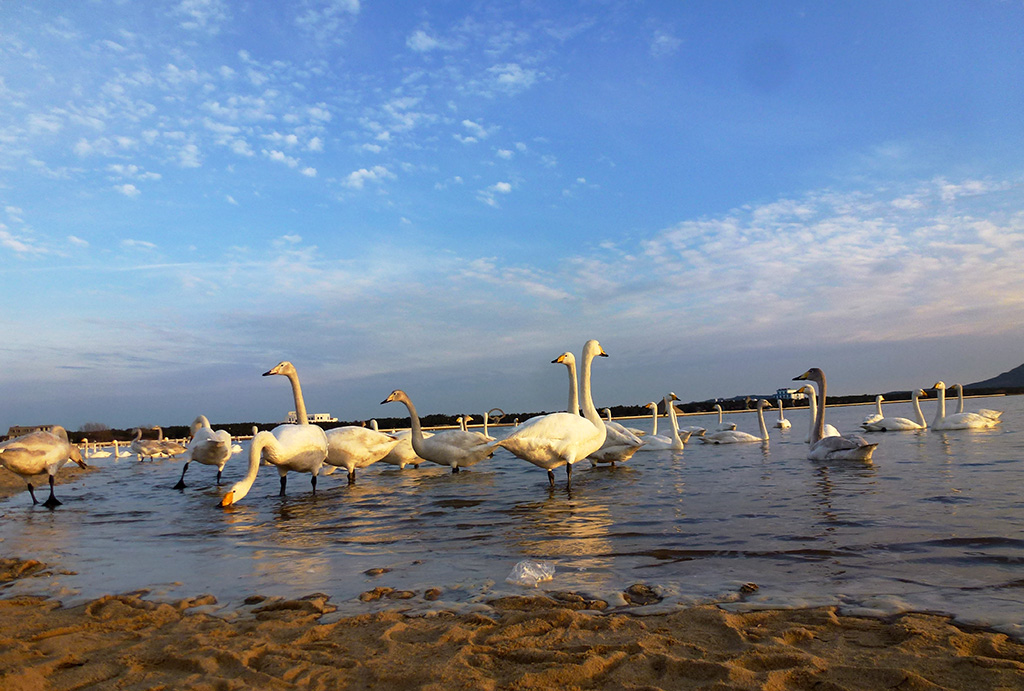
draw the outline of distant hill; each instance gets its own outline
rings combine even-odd
[[[964,389],[996,389],[1017,388],[1024,387],[1024,364],[990,379],[966,385]]]

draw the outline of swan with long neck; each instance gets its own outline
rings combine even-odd
[[[653,451],[670,450],[679,451],[683,450],[691,435],[688,431],[682,436],[678,428],[676,414],[672,402],[679,399],[673,392],[662,399],[668,416],[671,436],[657,435],[657,427],[658,405],[654,402],[649,403],[646,407],[651,408],[653,420],[652,433],[643,437],[641,451]]]
[[[471,466],[493,455],[497,445],[483,434],[455,429],[438,432],[429,437],[423,434],[420,419],[413,403],[404,390],[396,389],[381,403],[398,402],[405,404],[410,416],[411,429],[410,444],[416,456],[437,464],[450,467],[453,473],[459,473],[461,468]]]
[[[26,482],[33,504],[39,503],[35,496],[31,477],[47,473],[50,491],[48,499],[42,505],[51,509],[62,504],[54,495],[55,474],[70,460],[84,468],[88,467],[84,461],[78,448],[69,442],[66,430],[59,426],[53,426],[52,432],[37,431],[0,443],[0,466],[23,478]]]
[[[912,401],[915,414],[915,420],[899,417],[883,417],[870,422],[861,423],[861,427],[866,431],[905,431],[922,430],[927,428],[927,424],[919,404],[919,397],[927,397],[926,393],[920,389],[912,392]]]
[[[758,399],[757,404],[757,417],[759,426],[760,436],[737,430],[722,430],[706,434],[699,438],[701,442],[712,444],[725,444],[759,442],[768,443],[769,435],[762,411],[771,404],[765,399]]]
[[[936,416],[932,424],[932,429],[937,430],[979,429],[990,428],[1000,424],[1001,420],[975,413],[954,413],[947,416],[945,412],[945,394],[946,386],[944,382],[938,381],[932,388],[937,389],[938,405]]]
[[[554,486],[554,469],[566,465],[567,486],[571,485],[572,464],[600,450],[608,433],[605,424],[594,406],[591,389],[591,367],[595,357],[608,357],[597,340],[589,340],[584,347],[581,360],[581,393],[583,416],[569,412],[549,414],[532,418],[515,429],[513,433],[496,443],[518,457],[548,471],[549,485]]]
[[[154,457],[167,455],[166,454],[162,445],[158,440],[142,439],[142,428],[134,428],[135,435],[130,444],[130,448],[141,463],[147,457],[152,461]]]
[[[804,373],[794,378],[794,380],[807,380],[815,383],[820,391],[821,397],[821,405],[816,412],[814,430],[808,451],[808,459],[817,461],[834,460],[855,460],[869,462],[878,444],[868,442],[861,437],[855,435],[843,436],[825,436],[825,412],[827,397],[827,387],[824,372],[819,368],[812,368]]]
[[[875,397],[875,411],[865,417],[862,422],[861,426],[867,425],[876,422],[884,417],[881,404],[884,399],[884,397],[880,394]]]
[[[804,393],[808,398],[809,427],[807,437],[804,443],[811,443],[815,433],[817,414],[817,404],[816,393],[814,387],[810,385],[805,385],[796,391],[799,393]],[[836,436],[840,436],[839,432],[833,425],[825,423],[823,436],[827,437]]]
[[[151,428],[156,430],[158,434],[157,441],[164,456],[176,456],[182,454],[186,451],[186,447],[180,443],[172,440],[166,440],[164,439],[162,427],[158,426]]]
[[[720,404],[715,404],[714,408],[718,414],[718,422],[713,431],[720,431],[735,430],[737,425],[733,422],[723,422],[723,410]]]
[[[616,463],[628,461],[641,447],[643,442],[632,430],[612,421],[610,409],[605,409],[607,416],[605,421],[606,433],[606,438],[600,449],[587,456],[593,464],[608,463],[614,466]],[[569,373],[569,395],[567,412],[579,415],[577,377],[575,358],[571,352],[566,352],[551,362],[555,364],[565,364]]]
[[[979,408],[976,413],[985,417],[993,419],[1000,419],[1003,413],[1003,411],[984,408]],[[958,383],[949,388],[955,388],[958,392],[958,398],[957,413],[964,413],[964,393],[963,386]]]
[[[246,476],[232,487],[221,500],[221,506],[230,506],[246,496],[256,479],[261,460],[277,467],[280,478],[280,495],[284,497],[288,471],[310,473],[312,489],[315,494],[318,474],[327,456],[328,447],[326,433],[318,426],[309,424],[297,373],[291,362],[283,361],[262,376],[280,375],[285,376],[290,380],[298,420],[298,424],[281,424],[269,432],[259,432],[255,434],[250,445],[248,470]]]
[[[202,464],[217,467],[216,485],[220,486],[223,468],[232,455],[232,442],[230,433],[225,430],[213,430],[207,418],[203,415],[199,415],[190,425],[191,439],[187,447],[185,461],[182,473],[178,483],[172,488],[181,490],[185,488],[184,478],[191,462],[195,461]]]
[[[787,430],[791,428],[791,422],[784,417],[783,402],[782,398],[778,398],[779,418],[774,425],[777,429]]]

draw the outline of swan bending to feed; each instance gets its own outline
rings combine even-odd
[[[817,461],[838,460],[856,460],[869,462],[878,444],[868,442],[859,436],[825,436],[825,413],[827,397],[827,388],[825,376],[821,369],[815,367],[794,378],[794,380],[807,380],[815,383],[820,391],[821,405],[816,412],[814,430],[808,451],[808,459]]]
[[[787,430],[791,428],[791,422],[784,417],[783,405],[783,401],[780,397],[778,400],[779,415],[779,419],[775,422],[774,426],[778,429]]]
[[[713,444],[745,443],[756,442],[769,442],[769,434],[764,420],[763,413],[764,409],[771,404],[765,399],[759,399],[757,402],[757,415],[760,433],[760,436],[737,430],[722,430],[707,434],[699,438],[701,442]]]
[[[980,408],[975,412],[978,414],[993,419],[1000,419],[1003,411],[984,408]],[[950,388],[956,388],[958,392],[958,400],[957,413],[964,413],[964,395],[963,386],[958,383],[951,386]]]
[[[807,395],[809,402],[808,408],[809,416],[809,430],[805,443],[811,443],[815,433],[815,429],[817,413],[817,401],[815,389],[809,385],[805,385],[796,391]],[[826,423],[824,427],[823,436],[827,437],[840,436],[839,432],[834,426]]]
[[[884,399],[883,395],[877,395],[875,399],[875,404],[876,408],[874,412],[866,416],[862,421],[861,426],[867,425],[882,419],[884,416],[881,404]]]
[[[180,479],[173,489],[185,489],[184,477],[189,467],[190,462],[195,461],[202,464],[217,467],[216,485],[220,486],[224,466],[233,454],[231,435],[225,430],[213,430],[207,418],[203,415],[199,415],[191,424],[191,439],[186,449],[185,462]]]
[[[932,424],[932,429],[937,430],[980,429],[996,427],[1002,421],[998,418],[987,417],[977,413],[953,413],[947,416],[945,412],[945,394],[946,386],[944,382],[938,381],[932,388],[937,389],[938,405],[936,416]]]
[[[326,463],[332,466],[344,468],[348,474],[348,480],[350,484],[355,482],[356,470],[364,468],[383,459],[400,443],[400,439],[375,430],[359,426],[345,426],[332,429],[326,432],[328,443],[328,451]]]
[[[675,450],[680,452],[691,435],[690,431],[685,433],[685,437],[681,434],[676,422],[676,414],[672,402],[679,399],[673,392],[662,399],[670,420],[669,424],[671,431],[671,436],[657,434],[657,427],[658,405],[654,402],[648,403],[645,407],[651,408],[653,420],[652,434],[646,435],[643,439],[644,445],[640,448],[643,451]]]
[[[312,489],[315,494],[318,474],[327,456],[327,436],[321,427],[309,424],[298,375],[292,363],[284,361],[261,376],[279,375],[286,376],[291,384],[298,424],[281,424],[269,432],[259,432],[255,434],[250,445],[248,471],[244,478],[231,487],[219,504],[225,507],[236,503],[247,495],[256,479],[261,460],[277,467],[280,478],[280,497],[285,495],[288,471],[310,473]]]
[[[597,340],[588,340],[584,347],[581,359],[581,392],[583,416],[569,412],[553,413],[532,418],[516,428],[514,432],[496,443],[518,457],[548,471],[549,485],[554,486],[554,468],[566,465],[567,487],[571,485],[572,464],[599,450],[604,443],[607,433],[605,425],[593,403],[591,391],[591,366],[595,357],[608,357]]]
[[[609,463],[614,466],[617,462],[626,462],[642,447],[643,441],[629,429],[612,421],[610,409],[604,409],[608,417],[605,421],[606,433],[605,441],[599,449],[588,456],[592,464],[603,463]],[[569,395],[567,411],[572,414],[579,415],[577,374],[574,354],[570,352],[565,352],[555,359],[551,364],[562,364],[567,367],[569,379]]]
[[[912,398],[915,415],[915,420],[899,417],[883,417],[870,422],[865,422],[860,425],[865,431],[909,431],[927,429],[927,424],[919,404],[919,397],[928,397],[924,390],[915,390],[912,394]]]
[[[493,455],[497,444],[481,433],[464,431],[457,429],[440,431],[428,437],[423,434],[420,420],[414,404],[403,390],[396,389],[381,403],[398,402],[405,404],[410,416],[411,428],[410,444],[416,455],[425,460],[451,468],[453,473],[459,473],[461,468],[471,466]]]
[[[70,460],[84,468],[88,467],[84,461],[77,446],[70,444],[66,430],[59,426],[54,426],[52,432],[40,431],[34,432],[0,443],[0,464],[11,472],[23,478],[26,482],[33,504],[38,504],[31,480],[33,476],[47,473],[50,491],[48,499],[42,505],[51,509],[62,504],[54,496],[54,480],[56,472]]]

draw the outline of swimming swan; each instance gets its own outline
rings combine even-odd
[[[699,438],[702,443],[719,444],[762,442],[769,442],[769,434],[764,420],[763,413],[764,409],[771,404],[765,399],[759,399],[757,402],[757,415],[760,433],[760,436],[737,430],[722,430],[707,434]]]
[[[909,431],[926,429],[927,425],[919,404],[919,398],[928,396],[923,390],[916,390],[911,393],[915,415],[915,420],[899,417],[883,417],[872,422],[865,422],[860,425],[865,431]]]
[[[199,415],[190,425],[191,439],[187,447],[185,461],[182,473],[178,482],[172,489],[185,489],[184,477],[189,467],[190,462],[195,461],[205,465],[217,467],[216,484],[220,486],[224,466],[233,454],[231,435],[225,430],[213,431],[207,418],[203,415]]]
[[[814,429],[808,451],[808,459],[817,461],[834,460],[849,460],[870,461],[878,443],[869,443],[860,436],[825,436],[825,412],[827,397],[826,377],[820,368],[812,368],[793,379],[813,381],[821,392],[821,406],[816,412]]]
[[[459,473],[461,468],[471,466],[491,456],[497,446],[484,435],[476,432],[465,432],[460,429],[444,430],[427,437],[423,434],[420,420],[414,404],[403,390],[395,390],[381,403],[398,402],[405,404],[410,416],[411,428],[410,444],[416,455],[430,462],[450,467],[453,473]]]
[[[780,397],[778,400],[779,414],[779,419],[776,421],[774,426],[779,429],[786,430],[791,429],[791,422],[784,417],[783,405],[783,401]]]
[[[866,416],[862,421],[861,426],[873,423],[883,418],[884,416],[882,409],[881,404],[884,399],[883,395],[876,395],[875,402],[876,410],[872,413]]]
[[[601,448],[607,435],[606,426],[593,404],[590,379],[592,362],[595,357],[607,355],[597,340],[588,340],[584,347],[581,360],[581,385],[583,416],[569,412],[553,413],[532,418],[516,428],[514,432],[496,444],[508,450],[516,456],[548,471],[549,485],[554,486],[554,468],[566,465],[567,487],[571,485],[572,464],[589,456]]]
[[[944,382],[939,381],[932,387],[938,391],[938,407],[936,416],[932,424],[932,429],[937,430],[978,429],[990,428],[1000,424],[1001,420],[974,413],[954,413],[947,416],[945,412],[945,392],[946,386]]]
[[[310,473],[312,488],[315,493],[318,474],[327,456],[327,438],[321,427],[309,424],[298,375],[292,363],[284,361],[261,376],[279,375],[286,376],[291,384],[298,424],[281,424],[269,432],[259,432],[255,434],[250,445],[248,471],[244,478],[231,487],[219,504],[225,507],[236,503],[248,494],[256,478],[261,460],[276,466],[280,477],[280,496],[284,496],[288,471]]]
[[[83,458],[104,458],[111,457],[112,453],[108,450],[97,450],[95,442],[92,445],[92,451],[89,450],[89,443],[87,438],[83,438],[82,443],[84,447],[82,454]]]
[[[809,401],[809,430],[805,443],[810,443],[815,433],[817,410],[817,403],[815,389],[809,385],[805,385],[796,392],[807,394]],[[825,423],[823,436],[827,437],[836,436],[840,436],[839,432],[833,425]]]
[[[88,467],[84,461],[77,446],[70,444],[66,430],[59,426],[54,426],[52,432],[37,431],[0,443],[0,464],[11,472],[25,479],[33,504],[38,504],[31,481],[32,477],[44,473],[48,475],[50,494],[43,506],[51,509],[62,504],[54,497],[54,479],[56,472],[70,460],[84,468]]]
[[[657,403],[652,402],[644,406],[652,409],[653,424],[652,434],[644,436],[641,451],[649,451],[672,450],[681,451],[691,435],[690,431],[685,433],[685,437],[681,435],[676,422],[676,415],[672,402],[680,399],[673,393],[669,393],[663,400],[670,422],[671,436],[657,435],[657,424],[658,408]]]
[[[1000,419],[1003,411],[984,408],[981,408],[974,412],[982,416],[994,419]],[[964,397],[963,386],[958,383],[951,386],[950,388],[956,388],[958,391],[958,400],[957,413],[964,413]]]
[[[713,431],[735,430],[737,425],[733,422],[723,422],[723,410],[720,404],[716,404],[714,407],[718,414],[718,423]]]

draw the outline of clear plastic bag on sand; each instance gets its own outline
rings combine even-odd
[[[526,587],[536,587],[539,582],[544,581],[552,580],[555,572],[555,565],[551,563],[541,562],[529,560],[522,560],[516,564],[507,578],[505,582]]]

